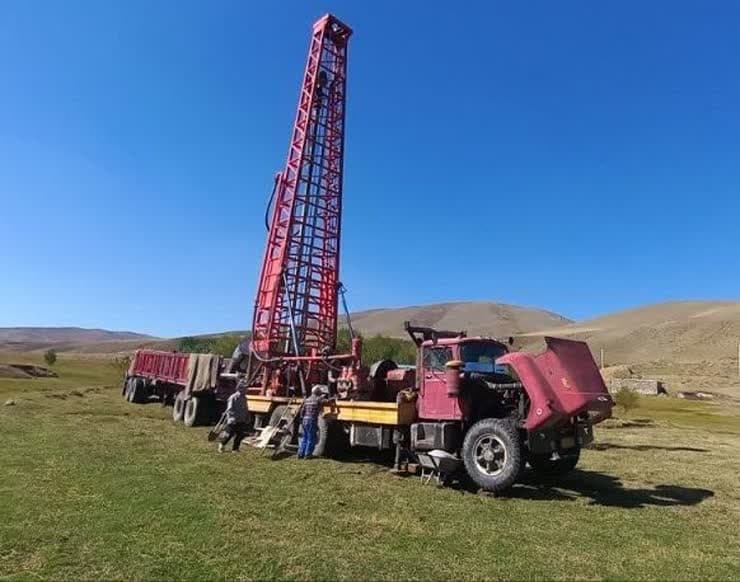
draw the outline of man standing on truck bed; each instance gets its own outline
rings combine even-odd
[[[226,417],[226,426],[224,431],[226,435],[218,445],[218,452],[224,452],[226,444],[233,438],[232,451],[238,452],[242,441],[246,435],[248,428],[248,407],[245,395],[246,384],[244,380],[239,380],[235,391],[228,399],[225,413]]]
[[[318,431],[318,419],[324,404],[327,400],[320,386],[314,386],[312,390],[312,394],[304,401],[301,410],[301,419],[303,432],[298,451],[298,458],[303,459],[311,457],[316,445],[316,439]]]

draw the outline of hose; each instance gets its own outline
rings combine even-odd
[[[270,231],[269,220],[270,210],[272,206],[276,192],[277,192],[279,181],[280,183],[281,173],[276,174],[272,191],[267,203],[265,211],[264,220],[266,231]]]

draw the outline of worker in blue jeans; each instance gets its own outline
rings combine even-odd
[[[324,404],[327,400],[320,386],[313,386],[312,393],[304,402],[301,411],[302,435],[298,451],[298,459],[304,459],[311,457],[315,448],[318,434],[318,419]]]

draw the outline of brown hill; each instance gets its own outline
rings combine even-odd
[[[52,348],[59,352],[88,352],[93,353],[127,351],[151,342],[162,341],[157,338],[143,334],[125,331],[112,331],[101,329],[90,329],[74,327],[9,327],[0,329],[0,351],[11,352],[43,351]]]
[[[572,321],[562,316],[545,310],[490,302],[456,302],[389,309],[377,309],[352,313],[352,325],[368,337],[378,334],[396,337],[406,337],[403,327],[403,321],[410,321],[414,324],[448,330],[466,330],[469,335],[486,335],[500,337],[519,334],[533,330],[564,325]]]
[[[403,328],[403,322],[408,320],[418,325],[432,326],[440,329],[465,330],[471,335],[493,335],[503,337],[537,329],[564,324],[570,321],[562,316],[543,310],[489,302],[460,302],[391,309],[376,309],[352,314],[353,326],[367,336],[381,334],[396,337],[406,337]],[[104,330],[88,330],[77,328],[0,328],[0,351],[12,352],[31,351],[40,351],[53,348],[59,352],[70,352],[92,354],[126,352],[141,348],[172,350],[177,348],[179,338],[164,339],[128,332],[111,332]],[[210,337],[227,333],[239,335],[237,331],[220,334],[208,334],[198,337]]]
[[[101,329],[91,329],[75,327],[7,327],[0,329],[0,342],[58,343],[95,343],[114,340],[146,340],[155,338],[148,335],[125,331],[112,331]]]
[[[590,320],[545,328],[524,334],[522,339],[551,335],[587,340],[596,354],[603,348],[609,364],[626,364],[667,360],[675,362],[686,362],[713,361],[736,358],[740,336],[740,302],[696,301],[681,301],[656,304],[614,313]]]
[[[605,366],[629,365],[630,373],[637,377],[656,379],[662,381],[671,394],[680,391],[704,391],[726,396],[736,399],[740,398],[740,378],[738,374],[738,344],[740,340],[740,302],[681,301],[656,304],[619,312],[590,320],[524,334],[516,341],[524,349],[536,350],[542,346],[541,338],[545,334],[587,341],[597,362],[603,349]]]

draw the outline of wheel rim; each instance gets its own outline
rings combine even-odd
[[[497,475],[502,471],[506,464],[507,460],[507,454],[505,445],[498,437],[489,434],[481,436],[476,440],[473,451],[476,465],[479,471],[487,475]]]

